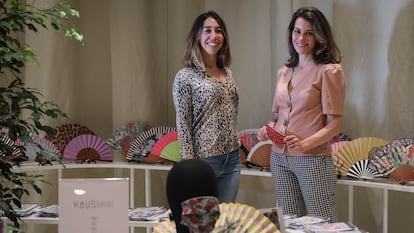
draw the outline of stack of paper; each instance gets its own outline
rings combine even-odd
[[[163,207],[159,207],[155,206],[153,207],[143,207],[134,209],[130,211],[129,215],[129,219],[132,221],[158,221],[163,220],[169,218],[169,215],[170,211],[168,211]]]

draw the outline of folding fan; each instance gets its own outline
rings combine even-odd
[[[397,167],[391,172],[389,177],[392,179],[396,180],[399,184],[406,184],[407,182],[414,181],[414,167],[410,165],[401,165]]]
[[[149,153],[146,157],[145,160],[141,161],[143,162],[157,164],[173,164],[176,162],[166,159],[165,159],[159,156]]]
[[[72,139],[80,135],[87,134],[95,135],[95,134],[92,130],[85,126],[78,124],[70,123],[66,123],[68,124],[64,124],[57,126],[55,129],[57,134],[53,135],[46,135],[45,138],[49,140],[56,145],[59,150],[60,150],[62,155],[66,146]]]
[[[280,232],[276,225],[269,220],[264,214],[255,208],[244,204],[236,203],[220,203],[219,207],[220,211],[220,217],[216,222],[214,232],[234,232],[263,233],[280,233]]]
[[[52,161],[60,160],[62,156],[60,150],[52,142],[45,138],[33,137],[31,141],[25,145],[25,149],[26,149],[25,153],[28,158],[28,160],[35,161],[41,159]]]
[[[177,233],[175,225],[175,222],[170,220],[165,220],[154,226],[153,229],[152,233]]]
[[[219,206],[220,212],[220,216],[216,222],[215,227],[212,232],[213,233],[233,232],[252,233],[280,233],[280,231],[276,225],[272,222],[261,212],[255,208],[244,204],[236,203],[220,203]],[[176,233],[176,230],[174,222],[170,220],[166,220],[156,225],[153,229],[153,233]]]
[[[285,232],[286,229],[285,218],[290,215],[284,215],[283,213],[283,209],[280,207],[273,207],[271,208],[265,208],[257,209],[261,212],[273,223],[275,224],[278,229],[280,229],[281,232]]]
[[[157,127],[153,127],[141,133],[138,137],[134,139],[129,148],[127,154],[126,159],[130,161],[146,162],[147,160],[148,155],[151,152],[152,148],[157,140],[163,136],[163,135],[176,130],[175,128],[166,126],[161,126]]]
[[[270,126],[266,125],[266,131],[270,140],[274,143],[277,144],[284,144],[284,138],[285,136],[281,134],[272,128]]]
[[[349,142],[350,141],[336,141],[338,142],[331,143],[331,154],[333,154],[337,153],[340,148]]]
[[[387,140],[381,138],[373,137],[361,137],[363,138],[358,138],[351,141],[344,145],[334,154],[332,154],[332,157],[334,164],[338,170],[338,175],[346,175],[349,169],[359,160],[368,159],[368,155],[370,150],[374,147],[381,146],[387,144]]]
[[[4,151],[0,150],[0,160],[12,161],[22,157],[22,153],[21,149],[18,148],[18,145],[16,145],[16,142],[12,140],[9,136],[5,135],[1,135],[3,136],[0,136],[0,140],[2,143],[3,144],[7,146],[7,150],[9,151],[2,152]],[[1,148],[4,149],[4,147]]]
[[[94,161],[98,160],[105,161],[113,161],[112,151],[111,150],[104,140],[95,135],[89,134],[84,134],[78,136],[74,138],[69,142],[65,148],[63,155],[64,159],[73,161],[77,160],[84,161]]]
[[[120,153],[125,156],[126,156],[129,148],[133,140],[141,134],[142,132],[147,130],[151,128],[151,126],[141,121],[134,121],[136,122],[131,122],[115,130],[112,134],[106,141],[106,142],[110,147],[111,149],[116,151]]]
[[[260,141],[257,137],[257,132],[258,134],[259,129],[246,129],[239,132],[238,133],[238,137],[241,145],[242,145],[248,150],[246,151],[250,151],[252,147]]]
[[[406,139],[397,139],[388,144],[376,149],[370,156],[370,162],[369,166],[373,169],[380,173],[385,175],[389,175],[392,171],[392,170],[401,165],[414,165],[414,145],[412,140]]]
[[[241,164],[246,164],[246,166],[248,165],[247,162],[247,156],[249,152],[246,147],[242,144],[241,143],[239,151],[240,155],[240,160]]]
[[[252,148],[247,157],[247,161],[252,164],[256,165],[266,170],[270,170],[270,157],[271,153],[272,141],[268,140],[267,141],[263,141],[258,143]]]
[[[375,177],[380,177],[383,175],[368,167],[369,161],[368,159],[362,159],[353,164],[349,169],[346,175],[352,177],[359,179],[371,179]]]
[[[167,133],[159,138],[154,145],[151,150],[150,154],[156,155],[168,160],[176,162],[178,162],[181,160],[180,151],[180,147],[178,139],[178,135],[177,131],[174,131]]]

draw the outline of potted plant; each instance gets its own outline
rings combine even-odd
[[[14,232],[19,232],[21,220],[16,212],[16,208],[20,208],[23,195],[29,195],[31,190],[41,194],[41,190],[37,184],[44,181],[41,176],[36,176],[14,171],[13,166],[19,166],[20,161],[25,160],[24,149],[24,143],[30,141],[32,135],[37,135],[42,132],[49,134],[54,134],[54,128],[42,123],[43,119],[50,118],[66,117],[65,113],[53,102],[43,100],[42,94],[36,89],[25,86],[22,76],[26,62],[36,62],[36,56],[34,49],[24,43],[20,38],[24,38],[24,33],[39,32],[38,28],[53,29],[63,33],[68,37],[82,42],[83,37],[79,30],[72,25],[71,18],[79,18],[79,12],[69,4],[62,2],[42,8],[21,0],[0,0],[0,84],[0,131],[1,135],[0,146],[0,212],[2,219],[8,219]],[[5,223],[0,219],[0,225]]]

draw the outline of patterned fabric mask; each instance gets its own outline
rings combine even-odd
[[[188,227],[191,233],[203,233],[212,232],[215,226],[215,224],[220,215],[219,202],[217,198],[213,196],[201,196],[199,197],[191,198],[182,202],[182,213],[181,224],[182,224]]]

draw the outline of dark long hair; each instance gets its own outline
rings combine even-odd
[[[224,39],[222,48],[218,51],[217,66],[220,68],[229,67],[231,63],[231,56],[228,35],[227,30],[225,24],[223,20],[216,12],[212,11],[208,11],[198,16],[194,22],[191,30],[187,36],[187,45],[183,61],[187,67],[195,67],[201,70],[205,70],[204,62],[202,58],[200,40],[205,20],[210,17],[216,20],[221,28]]]
[[[288,29],[288,48],[290,57],[285,65],[289,67],[294,67],[298,65],[299,59],[298,54],[294,48],[292,40],[292,34],[294,29],[295,23],[298,18],[303,18],[311,24],[316,43],[313,52],[313,58],[317,64],[340,63],[342,59],[341,53],[335,42],[329,23],[321,11],[314,7],[302,7],[297,10],[293,15],[290,22]]]

